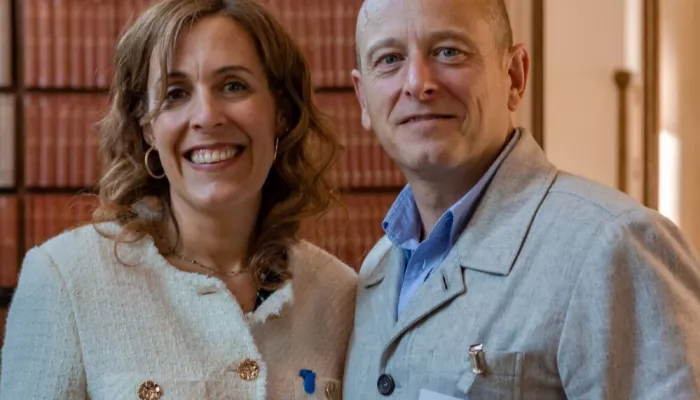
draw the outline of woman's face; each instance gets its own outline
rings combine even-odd
[[[224,16],[214,16],[203,19],[190,28],[184,30],[175,47],[172,62],[166,77],[161,77],[157,51],[151,56],[148,83],[149,106],[152,111],[157,105],[161,78],[165,79],[167,88],[165,102],[159,114],[145,128],[146,139],[156,149],[170,186],[172,201],[208,213],[220,211],[232,211],[231,207],[259,201],[261,190],[274,160],[276,133],[278,117],[274,98],[267,83],[266,75],[249,35],[238,23]]]

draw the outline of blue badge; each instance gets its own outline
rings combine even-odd
[[[306,369],[302,369],[298,375],[303,378],[304,389],[307,394],[313,394],[315,391],[315,383],[316,373],[310,370]]]

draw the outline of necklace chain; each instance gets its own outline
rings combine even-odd
[[[228,271],[224,272],[207,266],[193,259],[190,259],[179,254],[174,252],[174,248],[170,253],[176,256],[181,260],[197,266],[204,269],[209,271],[214,274],[218,276],[223,276],[234,277],[246,272],[245,268],[234,271]],[[262,293],[262,289],[256,290],[256,305],[262,303],[265,299]],[[262,273],[261,276],[261,280],[263,281],[266,279],[267,273]],[[161,235],[160,237],[163,242],[165,242],[164,237]]]
[[[179,254],[173,253],[176,256],[183,261],[187,262],[191,264],[196,265],[201,268],[205,269],[211,272],[216,275],[221,276],[235,277],[245,272],[245,270],[241,269],[233,271],[221,271],[207,266],[195,260],[187,258]]]
[[[209,271],[215,275],[220,276],[235,277],[247,271],[245,269],[241,269],[233,271],[221,271],[214,268],[209,267],[196,260],[188,258],[182,255],[175,252],[173,247],[169,252],[181,260]],[[162,242],[167,243],[163,235],[159,235]]]

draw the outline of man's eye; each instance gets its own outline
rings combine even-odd
[[[462,51],[452,48],[443,48],[438,50],[438,55],[445,57],[450,58],[462,55]]]
[[[390,65],[400,61],[400,59],[398,55],[392,54],[390,54],[380,58],[379,63],[380,64]]]

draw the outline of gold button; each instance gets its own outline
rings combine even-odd
[[[141,384],[138,391],[138,395],[140,400],[159,400],[163,395],[163,391],[159,385],[155,382],[150,380]]]
[[[326,398],[330,400],[341,400],[341,397],[340,390],[337,383],[332,381],[326,384],[325,389]]]
[[[236,369],[239,375],[243,380],[250,381],[255,380],[259,376],[260,368],[256,361],[250,359],[246,359],[240,363]]]

